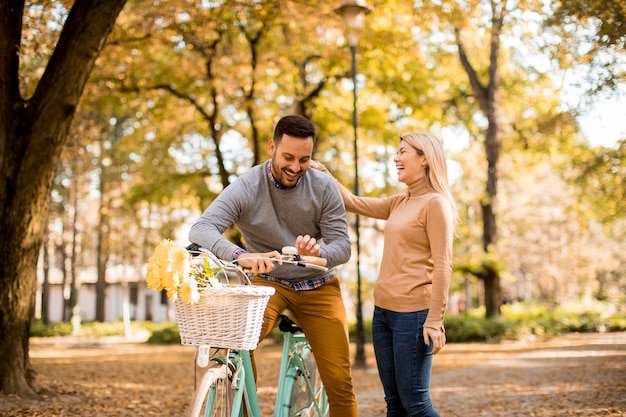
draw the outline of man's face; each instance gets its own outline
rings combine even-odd
[[[272,138],[269,142],[269,153],[271,156],[271,166],[272,174],[276,180],[284,187],[291,187],[295,186],[298,180],[307,171],[311,159],[314,142],[312,137],[304,138],[293,137],[285,134],[277,146]]]

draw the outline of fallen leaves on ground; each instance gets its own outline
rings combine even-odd
[[[572,335],[539,343],[467,344],[449,344],[436,356],[431,384],[433,403],[443,417],[483,417],[626,416],[626,332],[602,335]],[[183,416],[190,400],[194,382],[193,348],[182,346],[156,346],[137,343],[110,343],[105,340],[88,342],[68,338],[64,339],[31,339],[31,361],[37,373],[37,388],[43,401],[25,401],[12,396],[0,395],[0,416],[12,417],[23,416],[70,417],[81,416]],[[353,370],[356,391],[358,396],[360,417],[379,417],[385,414],[383,395],[371,348],[367,345],[367,368]],[[272,415],[281,346],[265,341],[257,351],[259,395],[264,415]]]

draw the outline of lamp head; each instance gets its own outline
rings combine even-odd
[[[349,41],[350,46],[356,46],[359,34],[364,25],[364,16],[370,13],[371,9],[366,4],[366,0],[344,0],[339,7],[335,9],[335,12],[343,17],[345,26],[346,35]]]

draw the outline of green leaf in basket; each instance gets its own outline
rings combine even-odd
[[[206,259],[204,259],[204,275],[208,277],[212,277],[216,275],[218,272],[222,270],[222,268],[220,267],[211,268],[209,261]]]

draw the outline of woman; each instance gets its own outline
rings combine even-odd
[[[380,378],[384,389],[388,417],[407,416],[439,416],[430,400],[430,379],[433,355],[439,352],[446,342],[443,322],[452,270],[452,256],[453,240],[458,217],[456,206],[448,186],[446,162],[440,141],[428,133],[410,133],[402,136],[394,161],[398,172],[398,180],[408,186],[405,193],[382,198],[356,197],[345,186],[339,185],[347,211],[386,221],[383,253],[379,275],[374,291],[375,308],[372,325],[373,344]],[[313,162],[311,166],[331,175],[323,165]]]

